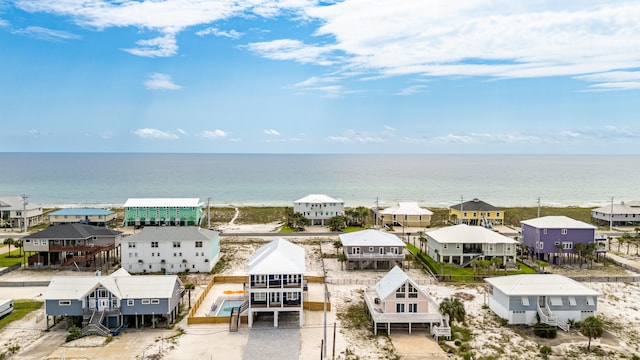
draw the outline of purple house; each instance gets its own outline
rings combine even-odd
[[[579,243],[587,244],[595,241],[595,226],[564,216],[546,216],[538,218],[522,221],[522,244],[530,249],[530,255],[534,255],[538,259],[552,262],[552,254],[565,253],[573,253],[574,246]],[[557,247],[561,245],[562,251]]]

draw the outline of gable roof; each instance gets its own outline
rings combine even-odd
[[[67,215],[91,216],[110,215],[115,213],[112,211],[107,209],[93,208],[66,208],[57,210],[48,214],[50,216],[61,216]]]
[[[396,265],[379,281],[375,284],[375,290],[378,295],[379,299],[386,299],[390,295],[396,291],[401,285],[407,282],[411,283],[413,287],[417,289],[424,294],[427,295],[402,269]]]
[[[182,284],[177,275],[155,275],[131,276],[125,269],[120,269],[108,276],[59,276],[53,277],[43,294],[44,300],[54,300],[81,299],[86,296],[97,287],[101,286],[107,289],[119,299],[160,298],[168,298],[172,297],[177,282],[181,288]]]
[[[174,226],[158,227],[153,226],[149,227],[145,227],[139,232],[131,236],[127,237],[127,241],[139,241],[143,242],[156,241],[162,242],[173,241],[206,241],[211,240],[217,237],[219,233],[213,230],[203,229],[196,226]]]
[[[622,203],[620,204],[614,204],[613,206],[609,205],[603,206],[592,210],[592,213],[600,213],[609,215],[612,214],[616,215],[617,214],[621,215],[628,214],[636,214],[636,215],[640,214],[640,208],[636,206],[632,206],[627,203]]]
[[[457,204],[450,207],[452,209],[460,211],[500,211],[501,209],[487,203],[478,199],[479,198],[475,198],[469,201]]]
[[[39,232],[25,236],[25,239],[72,239],[87,239],[96,236],[117,236],[123,232],[113,230],[103,227],[94,226],[85,224],[74,223],[72,224],[64,224],[51,226]]]
[[[382,210],[380,212],[381,214],[390,215],[433,215],[433,212],[427,209],[419,207],[418,202],[399,202],[398,204]]]
[[[342,200],[338,198],[333,198],[324,194],[311,194],[304,197],[294,201],[294,203],[343,203],[343,200]]]
[[[344,246],[400,246],[405,247],[406,245],[403,241],[393,234],[371,229],[369,229],[348,233],[338,235],[343,245]]]
[[[428,232],[425,235],[439,243],[472,243],[495,244],[501,243],[514,244],[518,244],[517,241],[492,230],[479,226],[471,226],[464,224],[459,224]]]
[[[189,207],[200,207],[201,205],[199,198],[129,198],[122,207]]]
[[[3,210],[23,210],[24,208],[23,198],[19,196],[8,196],[6,197],[0,197],[0,208],[3,208]],[[36,209],[42,206],[38,204],[32,204],[28,202],[27,205],[27,210]]]
[[[578,295],[591,296],[601,296],[599,292],[588,287],[570,278],[556,274],[523,274],[519,275],[515,275],[487,278],[484,280],[509,296],[526,296],[530,295],[547,296],[574,296]]]
[[[596,227],[590,224],[580,221],[564,216],[547,216],[543,217],[537,218],[521,221],[521,223],[535,228],[560,229],[564,228],[579,229],[595,229]]]
[[[259,248],[249,259],[249,275],[274,274],[304,274],[306,270],[305,255],[305,251],[302,247],[292,243],[282,238],[279,238]]]

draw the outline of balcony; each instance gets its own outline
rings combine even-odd
[[[405,259],[404,253],[397,254],[393,253],[380,254],[378,253],[373,253],[353,254],[347,253],[346,255],[348,260],[373,260],[384,261],[391,260],[400,261]]]

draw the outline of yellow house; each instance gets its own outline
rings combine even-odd
[[[433,212],[427,209],[419,207],[418,202],[399,202],[398,204],[382,210],[379,213],[381,221],[383,225],[417,227],[425,227],[430,225],[431,219]]]
[[[504,212],[503,210],[478,199],[474,198],[473,200],[457,204],[450,207],[449,215],[450,221],[451,221],[457,224],[480,225],[487,227],[492,227],[493,225],[504,224]]]

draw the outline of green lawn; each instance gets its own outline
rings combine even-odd
[[[8,315],[0,319],[0,330],[9,325],[11,322],[22,319],[23,317],[32,311],[39,309],[43,306],[43,302],[31,300],[14,300],[14,311]]]
[[[416,254],[419,261],[429,267],[434,274],[443,276],[443,281],[461,282],[480,281],[485,277],[486,277],[521,274],[536,274],[535,270],[518,261],[519,270],[506,270],[506,274],[504,270],[499,270],[495,272],[491,269],[485,271],[484,275],[478,272],[474,273],[473,267],[460,268],[453,266],[445,266],[436,262],[427,255],[418,251],[420,250],[411,244],[407,244],[407,248],[412,254]]]
[[[21,250],[19,249],[14,249],[16,250],[12,250],[10,254],[6,253],[0,255],[0,267],[9,267],[16,264],[22,264],[23,260],[23,256],[21,254]],[[11,257],[8,256],[11,255]]]

